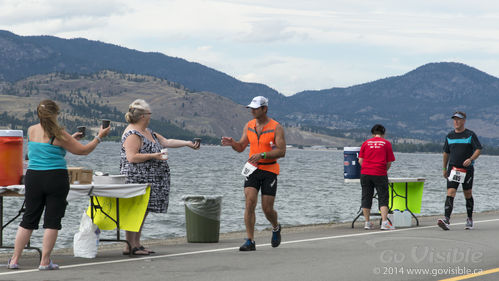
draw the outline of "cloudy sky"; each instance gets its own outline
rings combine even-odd
[[[421,0],[416,1],[300,0],[90,0],[81,1],[65,0],[0,0],[0,28],[21,35],[51,35],[64,38],[84,37],[143,51],[152,51],[197,62],[216,69],[243,81],[263,83],[286,95],[291,95],[301,91],[350,86],[404,73],[429,62],[452,61],[466,63],[499,78],[499,1]]]

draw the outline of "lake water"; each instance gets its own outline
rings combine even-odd
[[[160,239],[185,236],[185,214],[181,196],[189,194],[214,195],[223,195],[220,232],[244,231],[244,209],[243,178],[240,174],[243,165],[248,156],[248,151],[237,153],[229,147],[204,146],[197,151],[187,148],[169,149],[169,163],[171,170],[171,183],[170,204],[168,214],[150,214],[146,221],[143,232],[143,239]],[[280,224],[288,226],[351,221],[359,211],[361,190],[360,184],[343,183],[343,152],[332,150],[305,150],[290,148],[287,152],[286,157],[279,160],[281,167],[281,174],[278,178],[278,188],[275,207],[278,212]],[[446,191],[445,182],[442,176],[442,154],[395,153],[396,159],[389,173],[389,177],[426,177],[424,188],[421,215],[442,215]],[[496,190],[499,180],[494,177],[499,165],[497,156],[481,156],[476,163],[474,186],[475,212],[499,209],[499,194]],[[76,156],[68,153],[66,158],[69,166],[80,166],[113,174],[119,174],[119,143],[103,142],[90,156]],[[88,198],[80,198],[69,203],[57,243],[56,248],[72,247],[73,236],[78,231],[80,216],[88,205]],[[22,202],[22,198],[6,197],[4,201],[4,221],[16,215]],[[4,244],[13,244],[19,220],[18,219],[4,230]],[[466,212],[464,199],[460,187],[455,202],[454,212],[462,213]],[[256,229],[262,229],[270,227],[259,206],[257,212]],[[33,232],[32,246],[41,246],[42,229]],[[115,231],[104,231],[100,236],[111,238],[115,235]],[[374,202],[373,209],[378,206]]]

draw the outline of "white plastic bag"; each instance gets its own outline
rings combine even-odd
[[[94,224],[89,216],[84,212],[81,219],[79,230],[74,236],[74,257],[92,258],[96,257],[97,253],[99,238],[100,229]]]

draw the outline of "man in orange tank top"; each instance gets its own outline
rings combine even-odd
[[[247,237],[246,242],[240,247],[240,251],[252,251],[256,250],[256,245],[254,240],[255,210],[258,199],[258,193],[260,189],[262,190],[261,201],[262,208],[266,217],[272,225],[273,228],[271,242],[272,247],[278,247],[281,241],[281,227],[278,221],[278,217],[277,213],[274,209],[274,204],[277,187],[277,176],[279,173],[279,165],[276,160],[285,156],[286,146],[284,131],[280,124],[267,116],[268,106],[268,99],[262,96],[256,96],[247,107],[250,108],[254,119],[250,121],[245,125],[241,139],[237,141],[230,137],[222,137],[221,142],[222,146],[231,146],[236,152],[243,152],[249,144],[250,146],[249,158],[247,162],[258,168],[251,173],[245,173],[246,179],[244,185],[244,191],[246,200],[244,217],[245,221]]]

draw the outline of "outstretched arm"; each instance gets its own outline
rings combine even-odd
[[[91,141],[85,145],[81,144],[77,139],[65,131],[62,132],[65,139],[56,139],[53,143],[60,146],[71,153],[78,155],[87,155],[93,151],[97,146],[100,141],[97,137],[102,139],[103,137],[107,136],[110,130],[110,127],[105,128],[105,129],[101,127],[98,134],[96,138]],[[73,134],[78,137],[82,134]]]
[[[195,143],[191,141],[187,141],[175,139],[168,139],[159,134],[156,133],[156,137],[157,136],[160,143],[163,147],[174,148],[184,147],[185,146],[189,147],[193,149],[199,149],[200,147],[200,143],[198,142]]]
[[[247,136],[247,130],[248,124],[246,124],[243,130],[243,133],[240,140],[236,142],[233,138],[229,137],[222,137],[221,141],[221,145],[224,146],[231,146],[235,151],[240,152],[244,151],[248,145],[249,144],[249,140]]]

